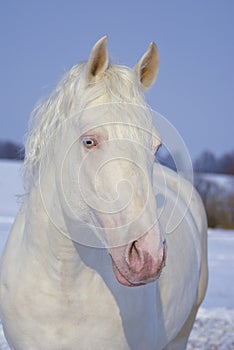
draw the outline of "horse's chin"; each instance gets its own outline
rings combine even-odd
[[[114,261],[112,257],[112,264],[114,273],[116,278],[119,283],[125,286],[131,287],[135,287],[144,285],[147,283],[133,283],[128,280],[119,270]]]

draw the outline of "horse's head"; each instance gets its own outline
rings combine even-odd
[[[106,38],[101,38],[93,48],[85,69],[87,90],[101,89],[102,93],[81,114],[79,120],[79,129],[81,133],[79,140],[80,164],[78,178],[83,199],[91,212],[90,219],[93,224],[108,247],[112,260],[114,272],[119,282],[125,285],[134,286],[153,281],[159,276],[165,261],[165,242],[161,233],[157,217],[157,210],[152,181],[152,175],[154,155],[160,144],[160,138],[153,126],[149,110],[144,102],[143,90],[151,85],[156,76],[158,68],[158,52],[154,43],[150,44],[147,51],[134,69],[109,65],[108,56],[106,48]]]
[[[42,105],[36,116],[40,136],[34,129],[28,141],[26,163],[32,164],[29,168],[33,173],[42,149],[40,141],[50,139],[45,149],[43,157],[45,163],[41,164],[41,184],[46,183],[45,188],[41,190],[46,206],[58,228],[79,242],[89,244],[88,238],[81,241],[77,236],[77,231],[85,236],[87,227],[92,226],[101,241],[107,246],[112,259],[114,272],[119,282],[125,285],[134,286],[153,281],[159,276],[165,262],[165,242],[159,226],[152,176],[154,155],[160,144],[160,138],[152,123],[151,113],[144,99],[144,90],[150,86],[156,78],[159,60],[156,46],[153,42],[134,69],[109,64],[106,42],[106,36],[98,41],[92,50],[88,62],[74,67],[48,100]],[[51,196],[52,189],[48,179],[53,177],[53,163],[58,172],[53,186],[57,186],[55,195],[60,196],[58,201]],[[57,201],[62,203],[65,223],[56,206]],[[51,137],[54,131],[57,136]]]

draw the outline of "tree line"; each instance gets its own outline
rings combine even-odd
[[[210,173],[223,174],[234,175],[234,150],[231,151],[226,153],[225,153],[219,157],[216,157],[213,153],[209,151],[205,151],[195,160],[193,165],[194,167],[194,171],[198,173]]]
[[[234,229],[234,154],[234,150],[217,157],[210,151],[205,151],[193,162],[194,174],[194,185],[201,197],[207,214],[208,226],[213,228],[220,227],[227,229]],[[164,149],[159,151],[157,157],[157,161],[162,164],[176,170],[176,166],[170,154]]]
[[[234,175],[234,150],[233,150],[224,154],[219,157],[215,156],[211,151],[204,151],[193,163],[194,172],[199,173],[210,173],[223,174]],[[15,142],[9,141],[0,141],[0,159],[23,160],[25,153],[23,145]],[[168,153],[164,147],[157,153],[157,161],[166,166],[176,171],[176,166],[174,161],[171,155]]]
[[[219,157],[216,157],[212,152],[208,151],[203,152],[193,163],[194,171],[194,185],[199,192],[205,206],[209,227],[213,227],[234,228],[234,177],[229,175],[234,175],[234,149],[233,151],[226,153]],[[24,147],[20,144],[9,141],[0,141],[0,158],[4,159],[23,160],[25,154]],[[157,154],[156,161],[176,171],[176,165],[172,157],[166,149],[162,147]],[[228,186],[221,182],[215,180],[219,175],[210,178],[209,174],[225,174],[224,180],[230,184]]]
[[[20,160],[21,160],[25,159],[24,158],[25,153],[23,145],[10,141],[0,141],[0,159]]]
[[[207,151],[203,152],[199,158],[194,161],[194,185],[198,191],[203,201],[207,216],[208,226],[213,228],[220,227],[227,229],[234,229],[234,154],[234,150],[217,157],[211,152]],[[211,176],[208,174],[218,174]]]

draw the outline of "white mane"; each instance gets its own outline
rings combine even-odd
[[[28,194],[37,174],[43,150],[47,141],[61,123],[72,115],[73,110],[79,111],[88,107],[92,102],[97,101],[98,105],[98,99],[102,98],[102,104],[104,99],[105,103],[126,103],[138,105],[143,107],[147,107],[144,97],[144,91],[133,70],[127,67],[118,65],[111,65],[104,73],[102,79],[92,84],[88,85],[85,78],[86,68],[86,63],[82,63],[73,67],[57,86],[50,96],[39,104],[32,113],[29,125],[29,130],[25,146],[25,159],[23,169],[23,176],[24,188]]]

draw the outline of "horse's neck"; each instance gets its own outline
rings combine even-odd
[[[28,249],[32,255],[40,264],[44,265],[51,277],[56,280],[61,279],[61,275],[66,269],[66,278],[69,279],[69,276],[72,280],[78,274],[79,268],[82,264],[81,260],[77,251],[76,247],[71,239],[70,239],[56,227],[56,221],[55,223],[45,208],[44,204],[42,201],[41,194],[38,188],[34,187],[31,192],[27,201],[25,208],[26,221],[24,234],[26,239]],[[53,191],[51,191],[51,206],[56,204],[52,202],[57,199],[53,197]],[[62,211],[57,213],[61,221],[62,215]],[[58,210],[59,206],[55,208]]]

